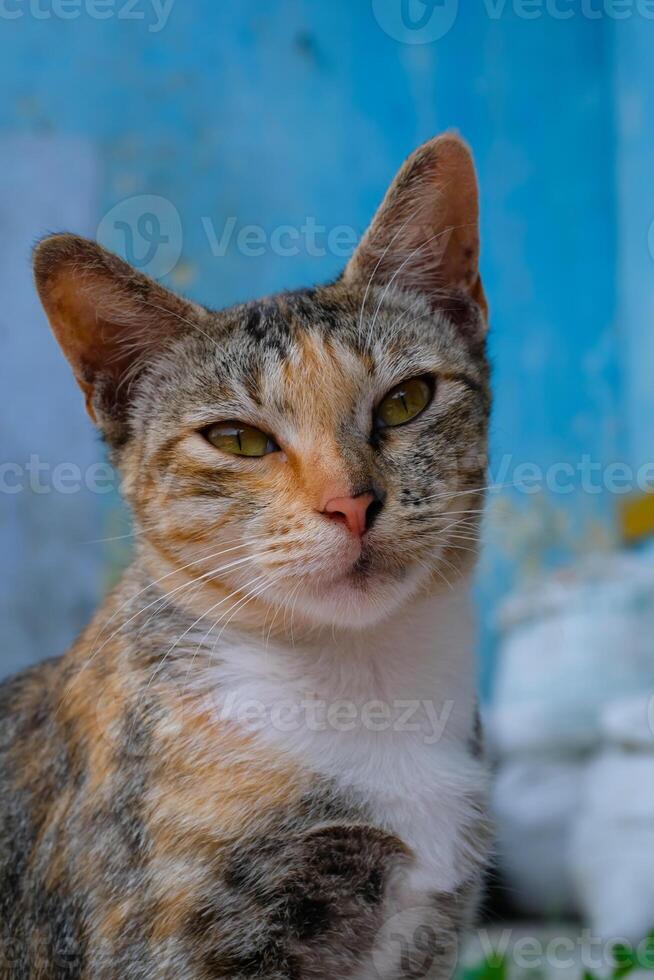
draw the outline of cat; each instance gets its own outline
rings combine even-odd
[[[485,477],[490,391],[486,347],[487,309],[479,273],[478,191],[471,153],[459,136],[447,132],[420,147],[404,164],[341,278],[327,286],[284,293],[215,313],[177,296],[94,243],[68,233],[47,237],[35,249],[35,282],[46,314],[118,470],[135,523],[134,562],[70,651],[4,682],[0,688],[0,977],[22,978],[301,980],[449,977],[477,896],[489,847],[485,767],[479,742],[468,592],[477,549]]]

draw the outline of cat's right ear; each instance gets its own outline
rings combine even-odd
[[[202,311],[170,292],[94,242],[69,234],[50,236],[39,243],[34,252],[34,273],[37,290],[53,331],[85,396],[88,412],[109,438],[118,436],[123,423],[131,384],[140,373],[150,357],[168,341],[191,327]]]
[[[477,181],[472,155],[466,143],[456,133],[446,133],[424,144],[409,157],[392,184],[370,226],[344,272],[344,281],[370,287],[375,285],[421,293],[434,308],[456,294],[464,294],[476,303],[482,313],[480,324],[485,331],[487,307],[479,271],[479,213]]]

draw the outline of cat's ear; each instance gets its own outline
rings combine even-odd
[[[150,357],[167,341],[188,329],[199,310],[133,268],[121,259],[93,242],[74,235],[64,234],[49,237],[39,243],[34,252],[34,272],[37,290],[53,331],[85,396],[89,415],[105,428],[119,423],[124,414],[130,386]]]
[[[437,307],[454,290],[466,292],[479,306],[486,320],[487,307],[479,272],[479,214],[477,180],[471,153],[464,141],[454,134],[448,133],[429,141],[412,154],[401,169],[344,273],[344,281],[388,285],[422,293]]]

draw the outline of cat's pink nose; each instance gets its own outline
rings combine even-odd
[[[376,502],[375,496],[369,492],[355,497],[338,497],[330,499],[325,505],[323,513],[333,519],[341,521],[347,526],[351,533],[360,538],[367,531],[370,507]]]

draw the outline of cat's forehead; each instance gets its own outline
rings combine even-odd
[[[420,366],[428,358],[443,356],[465,363],[475,359],[462,337],[461,320],[476,315],[472,304],[463,305],[452,302],[435,311],[421,297],[387,289],[345,290],[337,285],[277,295],[219,314],[221,344],[225,357],[218,357],[219,369],[243,378],[264,372],[277,374],[290,388],[300,383],[320,385],[323,380],[338,381],[341,375],[346,378],[379,375],[383,382],[390,374]]]
[[[460,318],[468,313],[451,303],[446,310],[434,311],[422,298],[387,290],[345,290],[335,286],[281,294],[215,314],[187,336],[168,363],[167,376],[159,386],[155,378],[150,390],[160,405],[163,397],[167,413],[194,419],[196,411],[255,421],[284,419],[324,431],[371,409],[370,405],[394,385],[407,378],[445,369],[475,375],[483,369],[483,362],[463,337],[460,322],[453,320],[452,311]]]
[[[367,311],[358,307],[354,297],[349,294],[327,289],[309,289],[275,295],[226,312],[231,342],[243,345],[252,355],[274,353],[281,358],[296,358],[302,353],[311,360],[313,356],[311,341],[350,347],[354,353],[365,354],[361,326]]]
[[[305,424],[312,420],[330,427],[336,423],[343,405],[355,405],[380,369],[371,347],[362,336],[354,304],[317,297],[312,291],[271,297],[218,315],[219,334],[203,363],[203,391],[210,398],[215,397],[223,413],[239,415],[243,409],[263,410],[288,419],[301,418]]]

